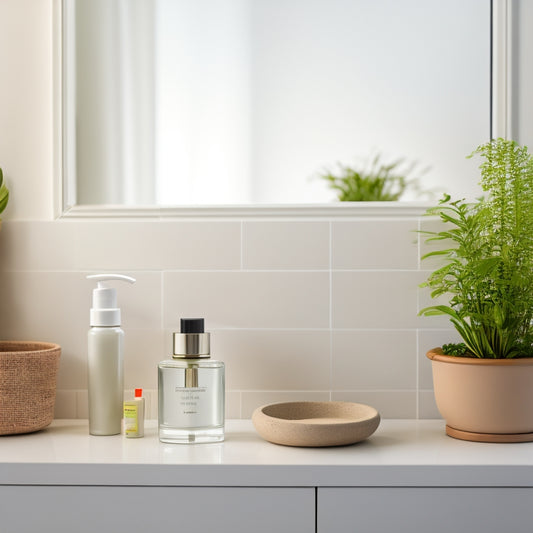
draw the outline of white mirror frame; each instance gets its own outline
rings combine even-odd
[[[425,202],[376,202],[309,204],[257,205],[150,207],[75,205],[76,193],[75,170],[68,167],[68,162],[73,159],[67,157],[64,139],[74,126],[72,121],[73,113],[65,112],[72,108],[72,102],[64,101],[65,81],[62,67],[72,61],[66,45],[71,37],[64,30],[63,0],[53,0],[53,19],[54,147],[54,188],[55,192],[54,211],[56,218],[178,218],[182,219],[229,218],[300,218],[389,217],[393,218],[418,216],[424,213],[429,204]],[[511,125],[511,114],[512,0],[492,0],[491,100],[490,119],[492,138],[502,137],[510,139]]]

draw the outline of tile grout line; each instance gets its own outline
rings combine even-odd
[[[244,269],[244,222],[242,219],[240,222],[240,270],[243,271]]]
[[[375,273],[382,274],[405,273],[430,272],[430,269],[413,268],[328,268],[261,268],[244,268],[244,250],[241,248],[241,263],[239,267],[217,268],[206,267],[192,268],[176,268],[172,269],[164,268],[160,269],[156,268],[125,268],[81,269],[21,269],[7,268],[1,271],[7,274],[74,274],[99,272],[102,270],[119,273],[126,270],[132,274],[145,273],[156,273],[165,272],[171,274],[182,274],[199,273],[203,274],[216,273],[237,273],[241,272],[254,273],[327,273],[331,271],[342,273]]]
[[[274,389],[262,389],[232,388],[227,391],[234,393],[276,393],[280,392],[299,393],[305,394],[310,392],[313,393],[327,393],[329,389],[312,388],[314,389],[294,389],[290,388]],[[414,392],[414,388],[363,388],[360,387],[356,388],[345,388],[339,389],[339,392],[377,392],[381,393],[392,392]],[[86,393],[88,389],[73,389],[57,388],[58,392]],[[157,392],[157,388],[147,388],[143,388],[143,391],[150,392]],[[129,392],[133,394],[134,388],[127,388],[124,392]],[[422,389],[422,391],[430,391],[433,389],[427,388]]]
[[[417,270],[422,270],[421,253],[422,249],[421,248],[421,239],[422,219],[418,219],[417,230],[418,228],[417,249]]]
[[[79,407],[78,394],[76,390],[74,390],[73,393],[74,399],[75,411],[76,419],[82,418],[80,416]],[[57,393],[59,389],[56,389],[56,404],[57,402]]]
[[[416,407],[415,416],[417,420],[420,419],[420,394],[419,373],[420,375],[419,369],[420,359],[419,354],[420,344],[419,331],[417,328],[416,333],[416,347],[415,351],[416,361],[415,369],[416,373],[415,377],[416,395]]]
[[[332,271],[333,263],[332,257],[333,251],[332,239],[333,229],[333,225],[332,221],[329,221],[329,400],[332,401],[333,377],[333,269]]]
[[[420,360],[419,354],[420,346],[420,328],[417,328],[415,333],[416,337],[416,347],[415,351],[416,361],[415,369],[416,373],[415,377],[416,391],[416,403],[415,416],[418,421],[420,418]],[[417,229],[418,227],[417,252],[417,266],[419,271],[421,271],[421,239],[422,219],[418,217]],[[420,309],[420,288],[417,288],[417,314]]]
[[[164,294],[164,275],[165,275],[164,271],[161,271],[160,276],[161,274],[160,283],[160,293],[161,297],[160,304],[160,313],[161,311],[160,324],[163,337],[164,335],[164,299],[165,295]]]

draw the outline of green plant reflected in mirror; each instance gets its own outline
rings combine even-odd
[[[399,201],[405,194],[429,195],[430,191],[421,189],[421,181],[424,175],[430,169],[419,169],[417,163],[408,163],[404,160],[400,159],[389,162],[384,162],[378,153],[369,163],[355,167],[339,164],[336,170],[326,170],[318,176],[327,182],[329,187],[335,191],[339,201],[348,202],[379,201]]]

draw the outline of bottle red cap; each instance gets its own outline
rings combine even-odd
[[[144,389],[140,388],[136,388],[135,391],[135,398],[139,398],[142,397],[142,390]]]

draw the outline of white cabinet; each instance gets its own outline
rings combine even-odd
[[[449,533],[450,529],[467,533],[520,533],[531,530],[533,522],[533,488],[503,488],[475,487],[471,488],[365,487],[318,488],[315,502],[315,488],[261,487],[157,487],[107,486],[0,486],[0,503],[1,531],[16,533],[39,531],[59,533],[84,533],[126,531],[130,533],[145,533],[153,531],[185,531],[189,533],[219,532],[224,533],[378,533]]]
[[[446,437],[441,420],[383,420],[375,436],[357,445],[334,448],[296,448],[272,445],[258,436],[249,420],[227,421],[225,442],[217,444],[186,446],[159,443],[155,421],[147,421],[144,439],[126,439],[122,436],[90,437],[86,421],[55,421],[49,429],[33,434],[0,438],[0,533],[153,533],[450,533],[524,533],[533,532],[533,443],[511,444],[478,444]]]
[[[404,533],[449,533],[453,531],[469,533],[520,533],[533,530],[533,488],[492,488],[488,487],[462,488],[411,488],[360,487],[356,488],[318,488],[317,531],[321,533]]]
[[[213,532],[230,533],[315,533],[315,489],[308,488],[173,487],[57,486],[0,486],[0,530],[11,533],[26,533],[33,531],[64,533],[126,532],[131,533],[168,532],[207,533]]]

